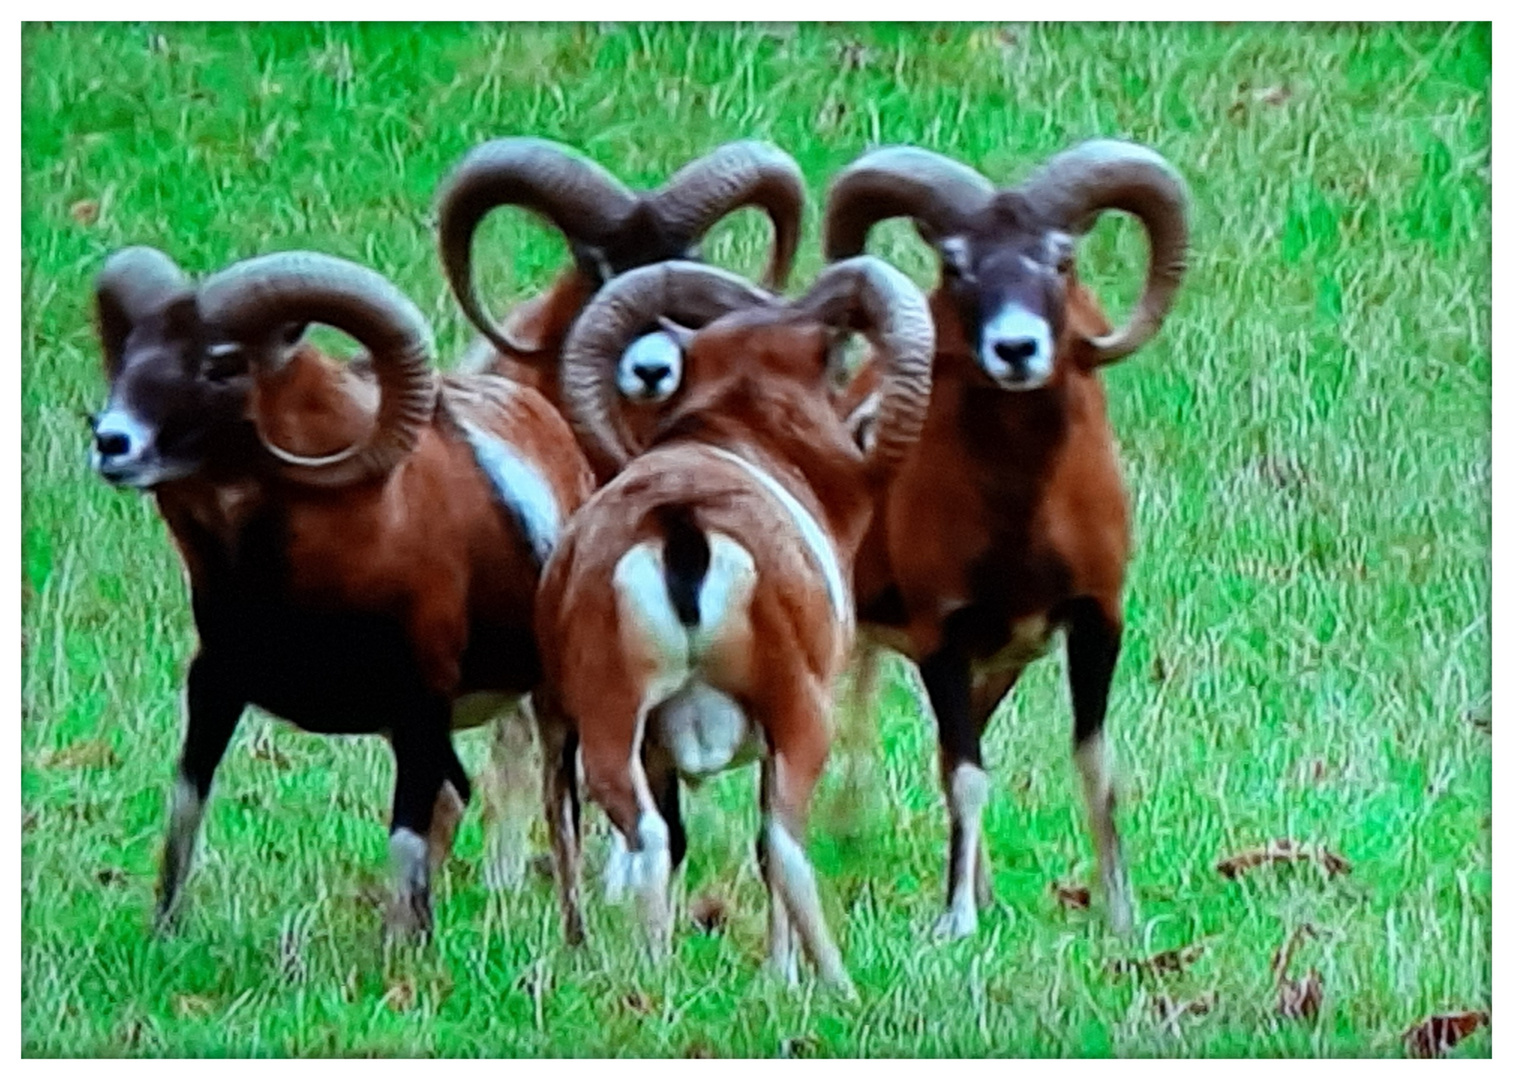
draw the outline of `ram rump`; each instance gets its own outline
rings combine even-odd
[[[558,767],[546,799],[568,939],[579,940],[576,760],[580,757],[588,795],[603,807],[624,841],[645,930],[654,954],[665,953],[670,937],[669,878],[687,848],[679,801],[679,777],[695,781],[754,758],[761,759],[762,826],[757,849],[770,897],[769,960],[778,973],[796,980],[799,944],[828,984],[849,989],[849,980],[820,908],[815,874],[803,848],[811,795],[829,753],[832,685],[848,659],[854,631],[850,567],[879,490],[917,436],[928,398],[933,331],[923,297],[898,271],[866,256],[827,269],[803,298],[786,304],[730,274],[697,264],[671,262],[630,272],[610,282],[585,312],[566,345],[565,382],[574,430],[603,470],[617,474],[572,520],[543,577],[536,623],[547,670],[540,702],[544,740]],[[687,385],[648,452],[633,458],[613,421],[612,367],[628,340],[657,324],[708,323],[696,332],[675,331],[683,347]],[[858,450],[828,393],[842,338],[854,329],[872,340],[883,375],[879,420],[871,452]]]

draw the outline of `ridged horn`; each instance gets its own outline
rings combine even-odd
[[[1102,210],[1121,210],[1139,218],[1148,237],[1149,259],[1143,293],[1127,323],[1112,333],[1089,340],[1099,364],[1115,361],[1137,350],[1156,334],[1171,307],[1186,267],[1189,233],[1187,216],[1188,196],[1183,178],[1163,156],[1146,147],[1120,140],[1090,140],[1051,158],[1018,190],[1042,217],[1078,235],[1089,230]]]
[[[338,453],[316,458],[303,457],[269,445],[268,449],[285,464],[288,477],[311,486],[336,487],[384,477],[411,451],[434,410],[437,386],[432,370],[434,351],[431,329],[418,308],[386,278],[371,269],[335,257],[308,251],[289,251],[244,260],[208,278],[197,293],[202,319],[231,338],[252,343],[254,362],[263,354],[259,346],[274,340],[280,328],[292,323],[316,322],[336,328],[357,340],[370,354],[381,392],[377,418],[369,439]]]
[[[507,137],[480,144],[464,156],[443,185],[438,198],[438,226],[440,253],[447,279],[467,318],[498,350],[525,353],[536,351],[530,344],[513,341],[478,298],[473,280],[471,251],[473,238],[480,223],[492,210],[509,205],[520,206],[543,217],[570,240],[599,246],[609,240],[638,203],[635,194],[604,168],[570,147],[548,140],[529,137]]]
[[[872,445],[867,454],[868,471],[877,479],[887,479],[903,461],[923,428],[930,396],[935,329],[925,296],[905,275],[877,257],[861,255],[830,265],[816,280],[806,295],[794,304],[796,312],[832,325],[862,332],[874,346],[882,373]]]
[[[633,269],[608,282],[579,316],[563,348],[562,382],[567,415],[585,452],[602,475],[611,475],[622,469],[632,456],[613,423],[617,397],[612,372],[630,341],[666,316],[685,326],[700,327],[733,310],[774,302],[772,295],[735,274],[700,263],[673,260]]]
[[[108,373],[118,372],[125,339],[133,325],[167,305],[170,301],[190,294],[191,284],[182,269],[164,252],[148,246],[131,246],[111,254],[97,277],[95,287],[97,320]]]
[[[796,256],[806,192],[802,173],[792,157],[777,147],[755,140],[744,140],[726,144],[679,169],[666,184],[647,200],[675,247],[686,248],[699,240],[720,220],[739,209],[752,205],[765,211],[773,227],[773,247],[763,278],[764,287],[778,291],[785,287]]]
[[[878,149],[864,155],[841,172],[831,184],[827,194],[823,228],[823,247],[826,260],[834,261],[863,253],[871,228],[880,221],[903,216],[914,218],[939,234],[951,233],[959,220],[976,212],[995,196],[996,186],[974,169],[935,152],[915,147],[900,146]]]

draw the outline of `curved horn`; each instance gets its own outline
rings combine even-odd
[[[976,212],[994,196],[997,188],[976,170],[940,154],[915,147],[900,146],[874,150],[855,161],[834,179],[827,194],[823,228],[824,258],[832,261],[863,253],[870,230],[877,222],[906,215],[922,222],[936,233],[950,233],[960,219]]]
[[[936,330],[924,295],[906,276],[879,258],[862,255],[836,263],[826,269],[796,306],[796,311],[829,324],[861,331],[875,347],[883,374],[871,448],[867,454],[868,471],[877,479],[886,479],[901,464],[923,428],[929,401]]]
[[[564,404],[574,431],[596,468],[608,475],[621,470],[632,455],[614,425],[615,392],[612,371],[631,339],[666,315],[687,326],[701,326],[733,310],[774,301],[772,295],[735,274],[703,264],[684,261],[666,261],[629,271],[608,282],[579,316],[564,346],[562,376]]]
[[[1185,270],[1189,238],[1187,188],[1179,173],[1163,156],[1148,148],[1124,140],[1091,140],[1051,158],[1019,189],[1028,202],[1046,219],[1078,234],[1088,231],[1102,211],[1115,208],[1138,217],[1147,233],[1149,260],[1143,293],[1127,324],[1107,335],[1090,339],[1099,363],[1107,363],[1131,354],[1156,334],[1171,307]]]
[[[803,175],[792,157],[777,147],[753,139],[728,143],[679,169],[649,200],[650,207],[676,248],[688,248],[724,217],[745,206],[757,206],[767,214],[773,226],[773,247],[763,278],[764,286],[775,291],[785,286],[797,252],[805,195]]]
[[[145,317],[163,308],[169,301],[189,294],[191,287],[187,276],[169,256],[157,249],[145,246],[131,246],[113,253],[100,271],[95,286],[98,327],[109,371],[118,370],[123,344],[133,325]]]
[[[274,338],[280,328],[291,323],[320,322],[348,334],[368,349],[379,384],[380,399],[375,427],[366,441],[332,455],[308,459],[270,446],[270,451],[288,466],[288,476],[300,482],[329,488],[384,476],[411,451],[434,410],[437,388],[432,371],[434,348],[430,327],[417,307],[381,274],[345,260],[308,251],[290,251],[244,260],[212,276],[199,288],[198,301],[203,320],[232,337],[261,344]]]
[[[636,195],[605,169],[570,147],[540,138],[514,137],[491,140],[469,151],[445,181],[438,198],[438,229],[441,258],[448,281],[466,316],[498,350],[529,353],[537,350],[511,339],[478,299],[472,278],[471,251],[473,237],[481,221],[498,206],[517,205],[541,215],[570,240],[599,245],[609,239],[636,205]]]

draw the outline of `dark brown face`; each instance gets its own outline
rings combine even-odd
[[[118,343],[107,343],[109,396],[104,408],[89,419],[93,434],[91,464],[101,477],[114,485],[146,489],[200,472],[218,446],[224,446],[232,432],[246,424],[245,416],[250,384],[245,354],[240,347],[214,341],[201,323],[192,294],[176,300],[126,329]]]
[[[1007,390],[1035,390],[1047,384],[1054,373],[1056,347],[1064,327],[1067,286],[1072,269],[1073,239],[1066,233],[1036,221],[1013,196],[1003,194],[958,232],[930,238],[941,258],[943,286],[953,300],[982,372],[994,385]]]

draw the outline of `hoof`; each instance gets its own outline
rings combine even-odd
[[[970,937],[975,934],[978,926],[976,911],[960,911],[952,910],[943,914],[936,923],[933,932],[937,939],[949,941]]]

